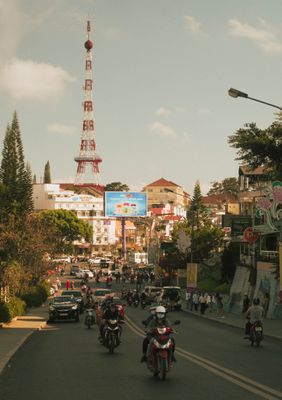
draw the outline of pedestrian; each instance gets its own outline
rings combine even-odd
[[[66,290],[69,290],[70,288],[70,281],[71,280],[67,279],[66,284]]]
[[[221,318],[225,318],[224,313],[223,299],[221,295],[218,293],[217,292],[215,297],[216,299],[217,309],[217,313],[216,317]]]
[[[193,294],[192,299],[193,306],[196,312],[198,311],[199,301],[199,294],[196,290]]]
[[[56,283],[55,281],[57,288],[57,290],[60,290],[61,288],[61,282],[58,276],[56,279]]]
[[[267,314],[269,306],[270,298],[269,293],[266,292],[264,295],[263,301],[262,302],[262,306],[264,310],[264,318],[268,317],[267,316]]]
[[[250,300],[247,293],[245,293],[243,299],[242,313],[246,313],[246,312],[248,309],[250,304]]]
[[[200,312],[203,316],[204,314],[207,306],[206,301],[206,297],[204,293],[205,292],[202,292],[199,298],[200,308]]]
[[[191,293],[188,288],[187,288],[185,296],[186,304],[186,308],[189,309],[191,305],[192,298],[191,297]]]
[[[75,282],[73,281],[70,282],[71,288],[73,291],[75,288]]]

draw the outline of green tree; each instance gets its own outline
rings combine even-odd
[[[28,214],[33,210],[32,189],[32,182],[31,171],[28,165],[25,164],[20,129],[16,112],[15,111],[11,125],[8,125],[5,136],[0,169],[0,183],[1,187],[0,192],[0,213],[2,221],[8,218],[10,214],[20,217]]]
[[[106,184],[104,190],[107,191],[129,191],[129,187],[125,184],[123,184],[120,182],[113,182],[108,184]]]
[[[47,229],[48,235],[46,238],[46,242],[49,246],[52,245],[52,254],[67,254],[73,252],[73,241],[83,239],[88,242],[92,242],[92,237],[93,231],[91,226],[86,222],[78,218],[74,212],[60,209],[62,210],[47,210],[40,212],[40,216],[41,224]]]
[[[250,123],[239,129],[232,135],[228,137],[228,142],[233,148],[237,149],[237,156],[236,160],[242,161],[250,166],[250,167],[255,168],[259,166],[265,166],[269,168],[269,178],[275,180],[282,180],[282,126],[280,116],[272,125],[265,129],[259,129],[255,123]]]
[[[44,172],[44,176],[43,183],[46,184],[50,184],[51,182],[51,173],[49,159],[45,165]]]
[[[238,179],[234,177],[229,177],[231,178],[226,178],[220,182],[216,181],[211,182],[212,186],[208,192],[207,195],[215,195],[219,194],[228,193],[236,196],[239,190],[239,186]]]

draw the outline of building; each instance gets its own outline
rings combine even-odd
[[[48,210],[57,210],[62,209],[72,211],[76,214],[78,218],[87,222],[93,229],[93,243],[92,243],[94,250],[115,244],[117,240],[116,233],[116,220],[104,217],[104,201],[103,197],[95,197],[95,196],[83,193],[76,193],[73,191],[61,189],[60,184],[33,184],[33,198],[35,211]]]
[[[211,220],[213,224],[222,227],[223,225],[223,216],[227,214],[235,215],[239,215],[240,211],[239,202],[236,196],[232,195],[228,193],[223,193],[221,194],[216,194],[208,196],[203,196],[202,199],[203,204],[208,208],[209,214]]]

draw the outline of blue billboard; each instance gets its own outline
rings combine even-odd
[[[105,216],[114,217],[143,217],[147,215],[147,197],[146,193],[142,192],[116,192],[110,191],[105,193]]]

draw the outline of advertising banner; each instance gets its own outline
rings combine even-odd
[[[187,287],[188,291],[192,291],[197,288],[197,269],[198,265],[195,263],[188,263],[187,266]]]
[[[105,216],[110,217],[128,217],[126,218],[135,217],[145,217],[147,214],[147,197],[146,193],[142,192],[112,192],[105,192]]]

